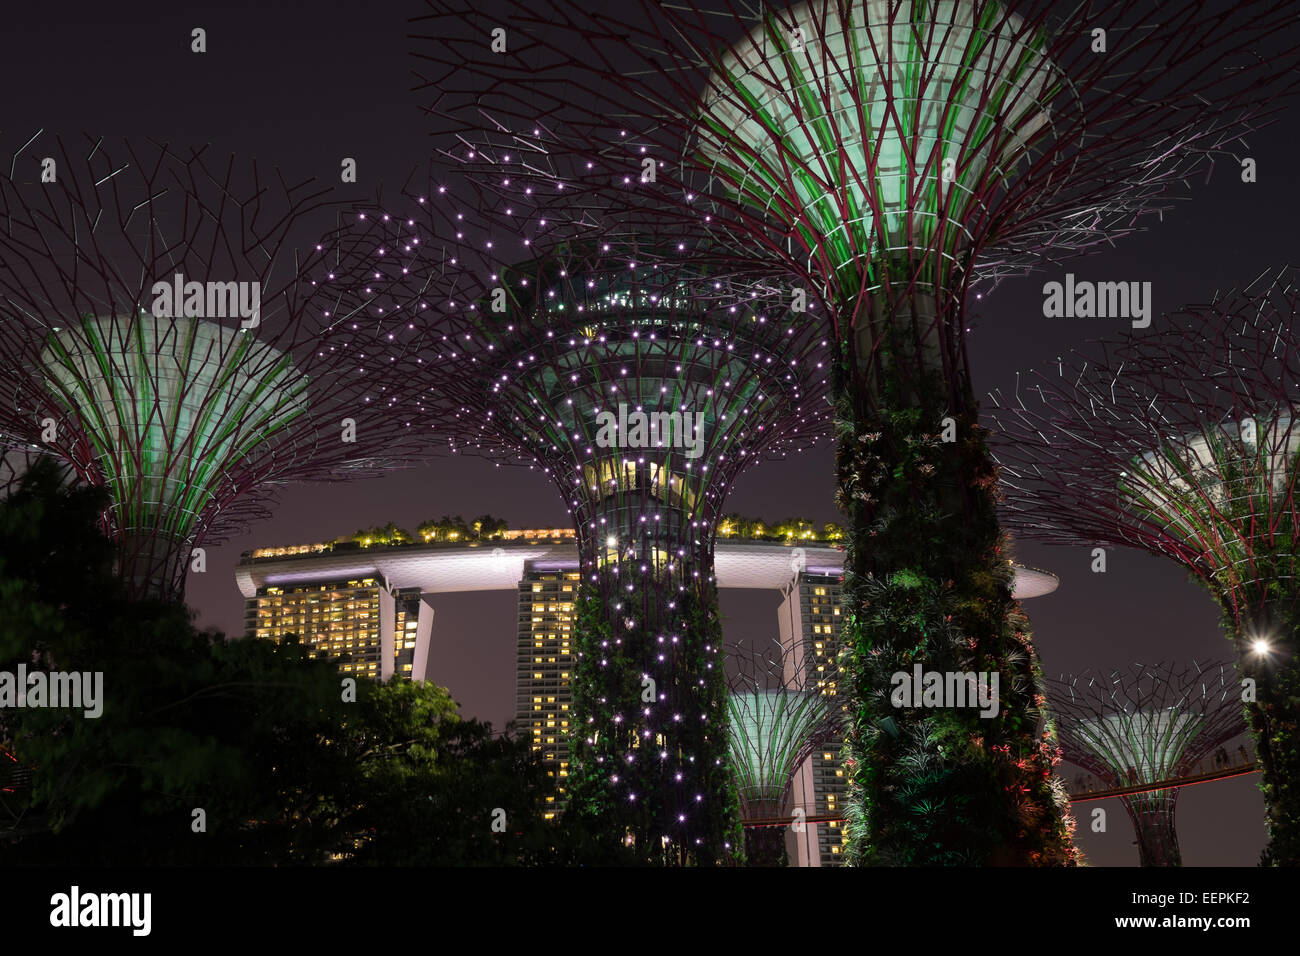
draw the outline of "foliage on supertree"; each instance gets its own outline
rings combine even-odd
[[[1296,506],[1300,433],[1293,410],[1300,399],[1300,336],[1295,326],[1300,297],[1294,268],[1261,275],[1253,284],[1165,318],[1163,326],[1075,353],[1019,381],[1012,396],[994,393],[997,446],[1007,493],[1007,518],[1022,534],[1053,542],[1135,547],[1177,561],[1216,598],[1241,674],[1255,683],[1257,699],[1245,698],[1259,758],[1270,840],[1265,859],[1280,865],[1300,865],[1300,588],[1297,584],[1300,513]]]
[[[456,141],[444,153],[476,176],[487,207],[538,246],[580,232],[594,214],[674,230],[706,260],[761,269],[792,284],[792,304],[817,298],[826,308],[792,322],[823,321],[836,347],[839,503],[846,515],[845,638],[855,670],[898,669],[915,651],[942,654],[930,637],[974,642],[1013,687],[1035,682],[1036,658],[999,571],[1004,545],[995,514],[996,476],[980,428],[966,359],[964,303],[972,285],[1091,248],[1126,233],[1278,104],[1268,98],[1295,83],[1295,21],[1283,3],[1165,5],[1099,0],[1069,6],[1038,0],[1004,6],[992,0],[808,0],[789,8],[744,0],[716,5],[646,0],[616,18],[569,0],[540,5],[518,0],[488,14],[457,0],[427,0],[417,48],[438,128]],[[978,799],[1008,811],[982,828],[948,827],[938,843],[908,844],[920,806],[896,802],[872,763],[901,756],[879,747],[871,685],[853,680],[858,695],[849,745],[858,825],[854,859],[969,859],[969,848],[1026,864],[1070,860],[1065,813],[1039,773],[1051,730],[1019,739],[1012,754],[932,742],[918,718],[910,731],[935,761],[966,763],[991,788]],[[916,581],[928,609],[953,604],[955,619],[922,619],[907,637],[877,630],[871,582],[895,575]],[[1009,716],[1025,728],[1037,722],[1036,707]],[[1259,43],[1288,47],[1270,59],[1253,51]],[[975,719],[959,737],[982,737]],[[1041,829],[1021,839],[1024,820]]]
[[[398,392],[404,328],[381,319],[355,319],[367,298],[348,234],[333,232],[327,188],[265,176],[257,165],[156,144],[48,141],[37,136],[15,149],[0,186],[0,440],[45,451],[67,462],[78,480],[109,489],[104,529],[118,547],[120,572],[136,594],[179,599],[195,552],[264,513],[270,492],[287,481],[378,473],[390,456],[399,457],[406,429],[390,411]]]
[[[501,463],[540,468],[564,495],[576,531],[581,575],[573,647],[571,745],[564,813],[586,817],[607,842],[609,860],[631,855],[645,863],[722,863],[741,859],[741,833],[727,746],[727,714],[713,554],[717,526],[733,481],[752,464],[808,447],[829,432],[824,367],[829,360],[828,344],[811,329],[796,334],[784,321],[783,290],[696,265],[688,249],[606,224],[544,255],[500,265],[509,234],[480,234],[440,185],[428,184],[401,215],[382,205],[356,216],[351,226],[375,250],[369,274],[381,294],[373,306],[404,317],[426,343],[418,379],[424,393],[409,412],[434,441]]]
[[[791,660],[800,653],[773,640],[766,649],[732,645],[727,650],[732,764],[744,819],[768,821],[784,814],[796,770],[817,746],[834,736],[836,728],[828,697],[807,685],[804,672]],[[746,861],[751,866],[783,866],[789,863],[785,846],[786,826],[770,824],[745,828]]]
[[[629,858],[640,863],[713,865],[743,863],[744,849],[739,807],[728,751],[727,697],[722,656],[722,630],[715,589],[685,588],[668,572],[650,575],[640,589],[604,570],[595,584],[585,580],[579,590],[574,630],[577,645],[572,676],[574,721],[566,814],[604,838],[621,838]],[[604,858],[619,860],[611,847]]]
[[[1066,790],[1056,770],[1061,758],[1046,708],[1045,688],[1031,641],[1028,621],[1010,595],[1012,567],[999,558],[977,582],[976,595],[931,587],[910,569],[865,582],[866,605],[862,618],[845,629],[840,652],[841,687],[855,703],[845,764],[851,773],[846,811],[846,857],[850,865],[1071,865],[1080,859],[1071,842],[1074,828]],[[999,673],[999,711],[991,717],[958,708],[900,709],[891,701],[891,677],[911,672],[917,664],[940,673]],[[899,507],[891,513],[890,542],[917,551],[948,546],[948,540],[932,536],[909,542],[905,527],[917,521]],[[894,653],[864,644],[863,632],[893,634],[900,649]],[[978,621],[998,642],[974,640],[958,622]]]
[[[1246,732],[1241,690],[1230,662],[1192,662],[1188,664],[1131,665],[1125,670],[1087,672],[1049,682],[1049,705],[1056,718],[1064,759],[1090,772],[1107,785],[1119,789],[1180,779],[1220,745]],[[1178,786],[1124,795],[1120,798],[1134,827],[1142,866],[1178,866],[1183,864],[1174,821]]]

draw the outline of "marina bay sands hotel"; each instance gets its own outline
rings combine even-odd
[[[294,634],[319,655],[343,660],[342,671],[385,681],[395,675],[416,680],[437,680],[430,661],[434,617],[429,595],[477,591],[517,591],[516,717],[555,780],[557,795],[562,795],[567,774],[574,603],[579,574],[577,547],[572,529],[507,531],[489,541],[364,546],[351,542],[267,548],[245,553],[236,569],[236,581],[246,601],[245,634],[271,640]],[[834,697],[833,664],[838,650],[841,550],[825,544],[718,538],[715,551],[715,571],[719,589],[767,589],[781,593],[777,629],[790,666],[802,668],[801,684]],[[815,751],[800,769],[793,787],[793,801],[811,819],[838,815],[845,793],[837,743]],[[791,857],[800,866],[836,866],[841,852],[840,823],[832,821],[806,825],[802,834],[791,834]],[[1050,573],[1017,566],[1015,597],[1028,598],[1053,592],[1059,581]]]

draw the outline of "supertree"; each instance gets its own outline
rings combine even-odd
[[[407,215],[379,205],[353,222],[375,251],[371,270],[385,291],[375,306],[408,318],[427,342],[418,376],[425,393],[409,417],[436,425],[438,444],[451,435],[456,451],[541,469],[563,494],[576,530],[581,574],[573,632],[572,703],[567,768],[561,762],[566,816],[582,818],[619,855],[659,864],[716,864],[741,859],[742,832],[728,749],[726,688],[713,556],[716,528],[733,482],[752,464],[808,447],[829,435],[825,378],[818,368],[829,360],[829,344],[810,327],[796,333],[784,320],[784,289],[702,268],[679,246],[606,223],[565,247],[502,266],[503,237],[481,238],[444,188],[430,183],[419,196],[409,189]]]
[[[745,828],[746,861],[750,865],[786,866],[788,859],[785,847],[786,826],[770,824],[771,819],[783,815],[797,768],[822,742],[832,737],[836,728],[829,695],[808,685],[789,659],[797,652],[774,640],[766,651],[734,645],[727,648],[730,724],[732,764],[744,819],[765,822]]]
[[[1090,772],[1109,787],[1129,787],[1158,784],[1182,777],[1222,744],[1246,732],[1240,688],[1230,662],[1193,662],[1187,664],[1132,665],[1125,670],[1073,674],[1049,683],[1049,705],[1056,718],[1064,759]],[[1180,866],[1182,861],[1175,825],[1177,786],[1122,795],[1121,800],[1135,829],[1141,866]]]
[[[1270,842],[1265,858],[1281,865],[1300,865],[1300,671],[1300,587],[1296,587],[1300,518],[1295,498],[1300,442],[1293,411],[1300,394],[1300,337],[1295,323],[1300,298],[1294,269],[1263,275],[1254,284],[1166,318],[1162,327],[1076,353],[1019,382],[1012,397],[995,393],[996,450],[1007,488],[1007,518],[1025,535],[1053,542],[1135,547],[1177,561],[1216,598],[1241,673],[1252,683],[1245,700],[1261,768]]]
[[[429,0],[418,51],[440,129],[457,138],[446,155],[471,169],[495,200],[493,209],[539,243],[581,226],[594,209],[667,225],[698,241],[698,254],[791,277],[794,308],[816,296],[837,353],[832,371],[839,429],[838,502],[849,523],[845,589],[846,689],[854,707],[850,738],[850,862],[1067,864],[1074,859],[1064,789],[1052,781],[1052,730],[1040,719],[1041,679],[1027,624],[1011,597],[1004,543],[996,517],[997,476],[981,432],[966,359],[964,305],[970,286],[1089,248],[1133,230],[1167,193],[1249,129],[1271,94],[1294,81],[1294,48],[1274,59],[1250,56],[1254,45],[1275,36],[1294,46],[1294,17],[1279,3],[1165,5],[1106,0],[1069,5],[1027,0],[1011,10],[992,0],[808,0],[788,9],[743,0],[718,6],[647,0],[617,18],[573,0],[507,3],[491,12],[470,11],[460,0]],[[880,679],[921,659],[1000,672],[1008,691],[994,721],[969,712],[894,714]],[[929,755],[926,772],[917,775],[916,753]]]
[[[346,232],[334,231],[327,188],[263,175],[256,163],[209,160],[202,151],[88,138],[76,145],[37,136],[18,147],[0,181],[0,433],[3,444],[44,451],[66,461],[78,480],[106,487],[111,501],[103,525],[118,548],[120,572],[133,594],[176,600],[183,595],[186,573],[206,560],[200,549],[265,512],[269,492],[288,481],[377,473],[389,456],[398,456],[407,430],[391,413],[406,328],[376,318],[354,322],[367,299]]]

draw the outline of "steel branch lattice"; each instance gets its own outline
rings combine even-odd
[[[1008,520],[1024,535],[1062,544],[1083,541],[1135,547],[1174,558],[1202,579],[1238,617],[1259,608],[1279,581],[1290,587],[1295,581],[1295,545],[1300,526],[1296,503],[1300,433],[1294,410],[1300,395],[1300,343],[1294,321],[1300,298],[1295,269],[1285,268],[1263,275],[1251,285],[1167,318],[1163,327],[1073,353],[1048,368],[1019,378],[1013,394],[993,393],[994,452],[1002,466]]]
[[[434,185],[409,193],[405,213],[375,206],[352,221],[353,241],[374,250],[368,273],[377,294],[368,309],[403,318],[420,338],[419,395],[407,410],[426,442],[503,463],[540,468],[559,487],[573,516],[584,570],[679,561],[711,582],[712,543],[728,489],[751,464],[807,449],[830,436],[825,367],[831,359],[829,343],[811,328],[789,327],[784,287],[753,274],[725,272],[701,264],[687,247],[647,233],[630,235],[622,223],[597,225],[569,245],[501,264],[504,233],[487,231],[493,252],[466,250],[472,225]],[[662,434],[628,424],[640,414],[672,426]]]
[[[1280,107],[1279,95],[1296,84],[1296,19],[1284,3],[1221,4],[1201,0],[1175,5],[1106,0],[1075,4],[1025,3],[810,0],[789,8],[737,0],[717,5],[644,1],[614,17],[574,0],[503,3],[489,13],[455,0],[428,0],[414,37],[430,113],[448,157],[472,172],[492,213],[536,244],[560,241],[598,215],[672,228],[708,258],[785,275],[829,305],[823,317],[838,343],[851,343],[863,368],[881,363],[884,341],[941,367],[954,390],[966,382],[961,306],[967,287],[1111,242],[1134,229]],[[928,301],[906,317],[901,346],[884,316],[919,295]]]
[[[713,558],[716,530],[731,483],[752,464],[807,448],[829,435],[826,368],[831,345],[809,325],[798,331],[786,322],[785,288],[762,275],[727,272],[700,262],[686,243],[614,220],[592,222],[568,244],[539,253],[515,244],[509,229],[485,227],[457,205],[456,191],[434,182],[409,193],[402,210],[382,205],[359,211],[349,222],[356,244],[372,248],[367,287],[378,290],[371,308],[401,319],[423,341],[416,377],[421,391],[404,412],[430,446],[541,469],[563,494],[577,533],[581,574],[572,649],[573,723],[570,788],[596,779],[597,797],[630,814],[622,825],[645,861],[726,859],[739,850],[726,831],[731,806],[726,704]]]
[[[405,457],[402,444],[410,433],[394,414],[409,343],[400,326],[361,313],[367,300],[357,268],[366,262],[345,232],[325,232],[332,206],[326,189],[273,176],[268,182],[256,163],[221,162],[159,144],[111,143],[89,137],[78,146],[37,136],[16,147],[0,183],[0,438],[10,446],[44,450],[68,463],[79,480],[107,487],[111,497],[104,528],[117,544],[121,572],[135,592],[179,598],[193,547],[212,542],[264,512],[269,492],[286,482],[378,472],[389,461]],[[183,295],[172,303],[159,298],[179,282]],[[357,441],[347,441],[345,419],[352,419]]]
[[[1247,731],[1241,688],[1230,662],[1192,662],[1187,665],[1133,665],[1125,670],[1075,675],[1049,683],[1049,695],[1065,759],[1095,775],[1108,789],[1121,791],[1121,799],[1134,824],[1144,865],[1177,865],[1181,860],[1173,819],[1179,789],[1153,790],[1149,785],[1192,776],[1193,770],[1217,748]]]
[[[795,772],[817,747],[835,735],[836,723],[830,699],[806,682],[792,660],[798,649],[773,641],[768,652],[738,646],[727,646],[728,667],[733,673],[728,682],[732,761],[746,823],[780,815],[789,796]]]

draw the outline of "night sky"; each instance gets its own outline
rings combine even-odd
[[[6,91],[0,129],[5,144],[19,144],[38,129],[76,139],[84,132],[146,137],[254,157],[291,175],[337,182],[341,158],[357,158],[360,183],[337,187],[342,198],[370,199],[381,181],[393,197],[411,170],[425,161],[435,139],[414,94],[407,19],[420,11],[415,3],[314,0],[175,4],[151,0],[129,4],[9,4],[0,38],[0,89]],[[1300,219],[1297,135],[1300,107],[1292,105],[1274,126],[1250,138],[1247,153],[1258,160],[1258,182],[1244,185],[1232,164],[1220,165],[1209,184],[1193,182],[1187,200],[1144,233],[1068,268],[1080,279],[1151,281],[1157,312],[1198,301],[1298,257],[1293,225]],[[232,577],[240,552],[261,546],[321,541],[391,520],[408,528],[437,515],[495,513],[516,528],[567,525],[562,499],[541,473],[453,456],[423,468],[351,485],[295,487],[277,507],[274,518],[209,550],[207,575],[191,575],[187,596],[201,623],[233,634],[242,631],[242,600]],[[1129,550],[1110,550],[1107,574],[1090,573],[1090,545],[1050,547],[1024,542],[1016,550],[1021,561],[1057,572],[1062,582],[1058,593],[1026,604],[1047,674],[1165,659],[1230,657],[1213,602],[1174,563]],[[513,715],[515,594],[436,596],[433,678],[451,689],[467,715],[502,724]],[[1122,332],[1123,320],[1043,319],[1042,284],[1067,272],[1062,268],[1006,283],[971,306],[969,348],[978,393],[1013,387],[1015,371],[1046,363],[1089,339]],[[1254,865],[1264,842],[1262,799],[1252,776],[1185,789],[1177,823],[1187,865]],[[740,478],[726,509],[775,520],[795,512],[821,522],[834,520],[832,455],[828,449],[791,461],[763,465]],[[721,601],[730,640],[775,638],[778,595],[724,590]],[[1109,833],[1088,833],[1082,812],[1080,846],[1095,865],[1136,865],[1137,853],[1119,801],[1108,801]],[[190,53],[190,29],[207,29],[208,53]]]

